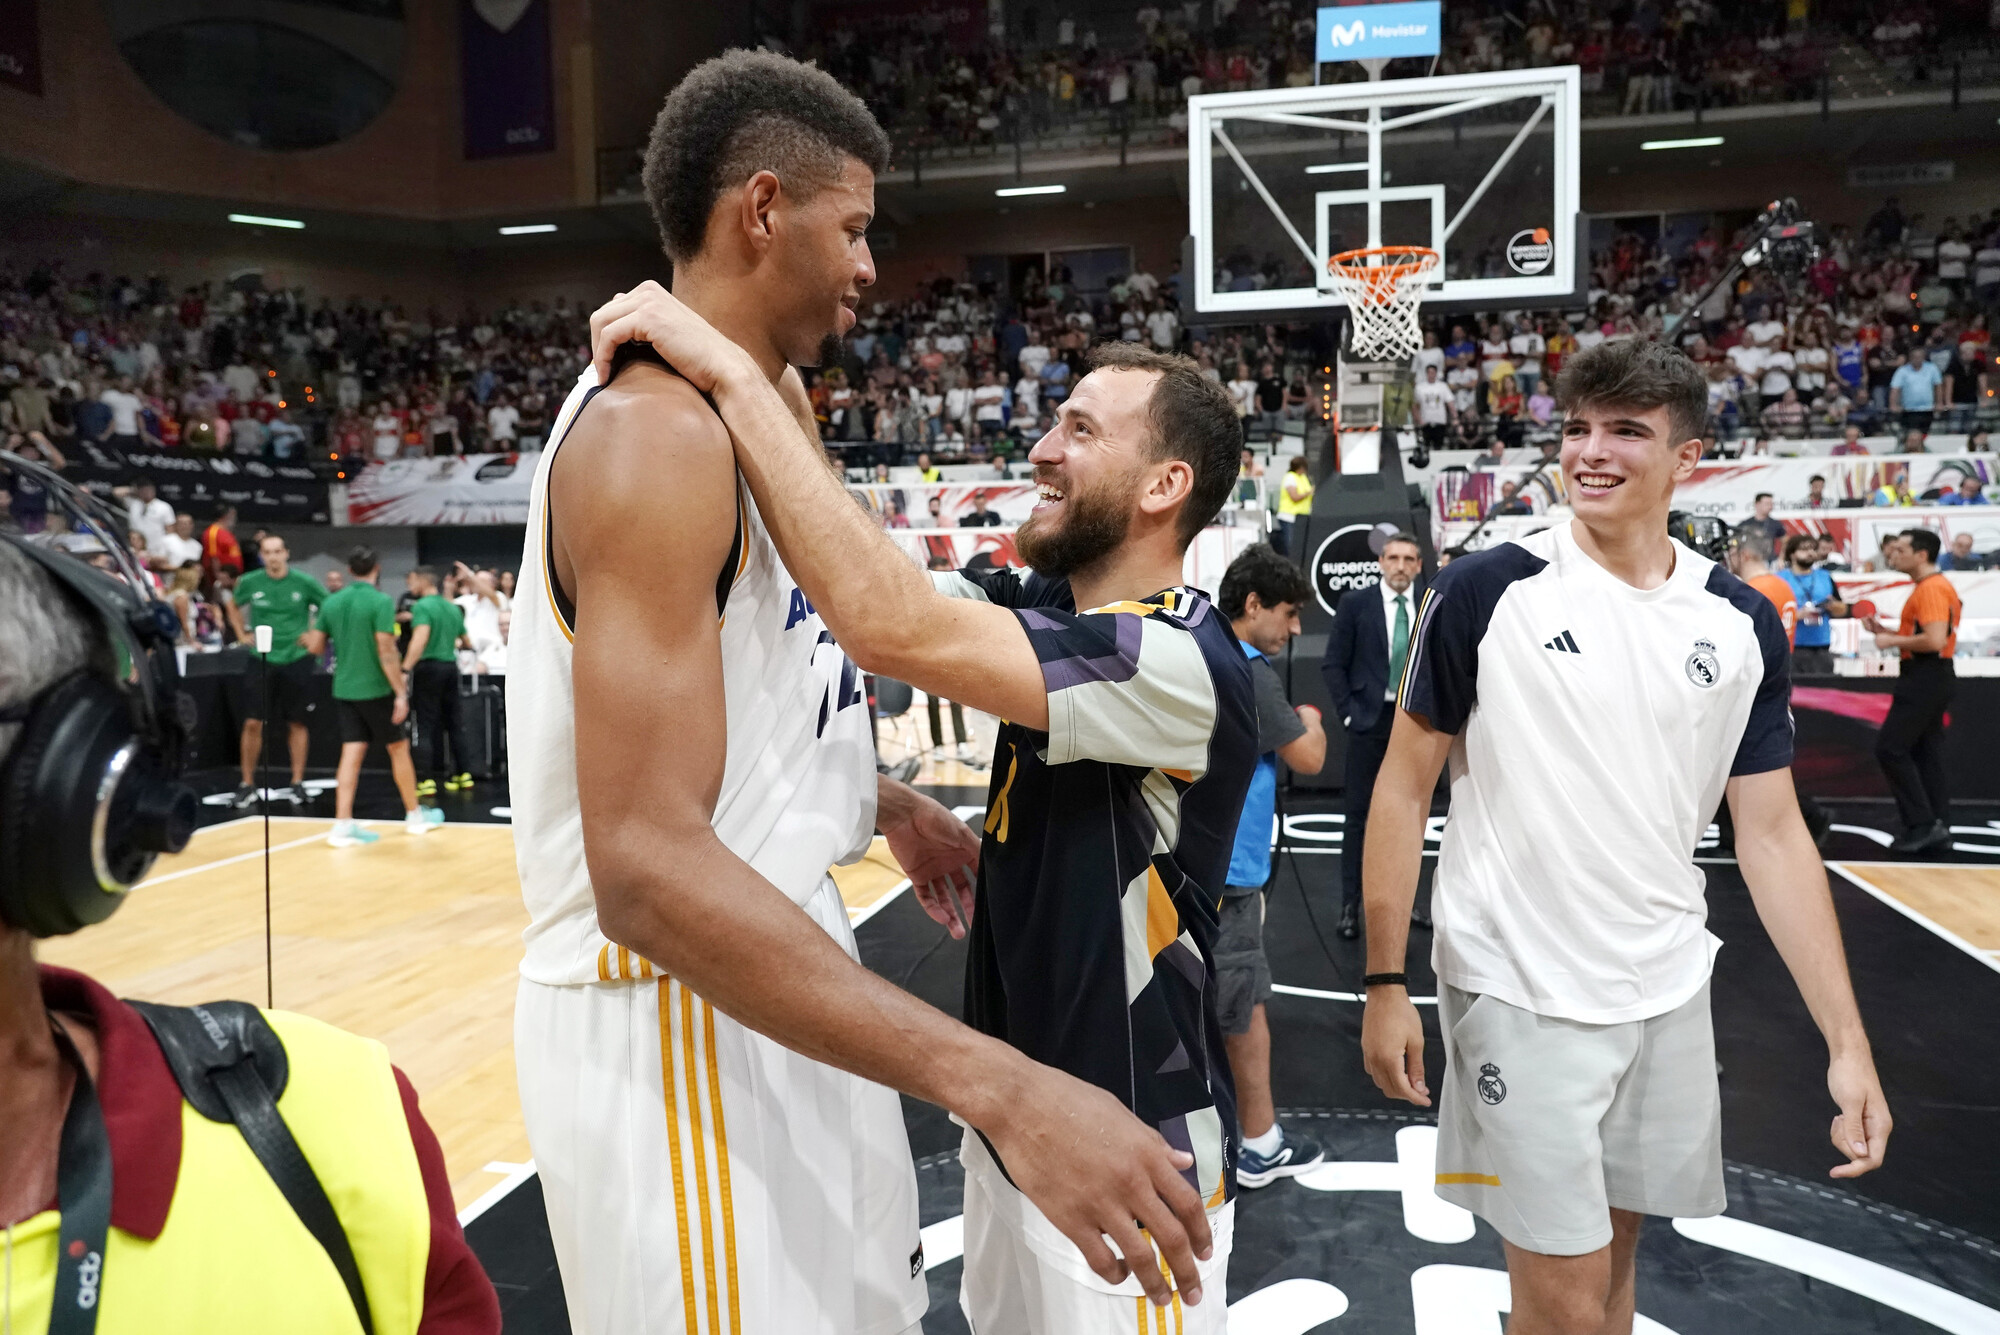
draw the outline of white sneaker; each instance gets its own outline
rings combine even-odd
[[[379,841],[380,835],[353,821],[339,822],[337,821],[329,832],[327,839],[328,844],[335,847],[365,846]]]
[[[404,821],[406,833],[419,836],[427,834],[434,828],[444,822],[444,813],[438,808],[420,806],[406,814]]]

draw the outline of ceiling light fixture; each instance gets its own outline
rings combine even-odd
[[[1725,142],[1723,135],[1679,139],[1643,141],[1639,147],[1643,150],[1663,150],[1720,146]]]
[[[498,229],[499,235],[510,236],[533,234],[552,233],[558,231],[558,225],[551,223],[530,224],[509,226],[503,226]]]
[[[227,215],[229,221],[241,224],[295,230],[302,230],[305,226],[304,221],[238,213],[231,213]]]
[[[1304,168],[1305,174],[1325,174],[1367,170],[1369,164],[1365,162],[1346,162],[1312,165]]]
[[[1066,186],[1061,184],[1036,186],[1019,186],[996,189],[995,196],[1003,198],[1061,194],[1066,192]]]

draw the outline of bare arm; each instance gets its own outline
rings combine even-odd
[[[1408,928],[1418,886],[1425,829],[1437,776],[1454,736],[1434,729],[1424,717],[1399,709],[1372,797],[1364,851],[1363,884],[1368,973],[1405,972]],[[1381,984],[1367,989],[1362,1042],[1365,1068],[1385,1094],[1422,1106],[1431,1106],[1423,1066],[1424,1032],[1405,985]]]
[[[378,658],[385,676],[391,686],[393,699],[392,723],[399,724],[407,717],[408,705],[406,682],[398,655],[395,634],[387,632],[376,632],[375,636]],[[320,637],[319,643],[323,643],[324,632],[306,632],[305,640],[316,635]]]
[[[1738,862],[1757,912],[1794,979],[1830,1050],[1829,1090],[1840,1109],[1831,1129],[1832,1144],[1851,1161],[1831,1169],[1834,1177],[1854,1177],[1881,1165],[1892,1123],[1854,997],[1824,866],[1802,819],[1789,768],[1730,779],[1726,792],[1737,830]]]
[[[431,626],[427,624],[413,626],[409,643],[403,659],[404,671],[413,671],[415,664],[421,660],[431,634]]]
[[[1306,732],[1278,749],[1277,754],[1284,763],[1296,773],[1303,775],[1316,775],[1325,764],[1326,740],[1320,710],[1310,705],[1297,706],[1296,711]]]
[[[1878,624],[1873,617],[1865,623],[1868,628],[1876,630],[1874,641],[1877,648],[1903,650],[1935,654],[1941,653],[1949,637],[1949,625],[1944,621],[1921,623],[1917,635],[1904,635],[1891,631],[1877,629]]]
[[[602,930],[744,1024],[803,1054],[949,1108],[993,1139],[1017,1184],[1081,1248],[1097,1272],[1116,1283],[1127,1272],[1102,1239],[1107,1233],[1125,1256],[1148,1255],[1134,1219],[1150,1228],[1185,1289],[1198,1284],[1190,1255],[1210,1248],[1200,1201],[1177,1175],[1185,1161],[1106,1093],[1044,1066],[948,1017],[857,964],[794,903],[718,840],[711,824],[726,755],[720,635],[712,589],[733,534],[734,468],[725,431],[691,391],[664,372],[635,366],[598,400],[567,441],[550,481],[557,578],[574,594],[577,622],[573,653],[579,796],[586,856]],[[662,526],[649,499],[663,474],[675,478],[678,522]],[[1138,1278],[1161,1300],[1166,1282],[1141,1264]],[[883,817],[894,826],[900,794]],[[635,669],[649,687],[632,691]]]
[[[737,460],[788,570],[824,619],[842,649],[864,669],[907,682],[920,689],[1041,731],[1048,727],[1047,688],[1036,655],[1013,612],[977,600],[945,598],[845,491],[825,465],[824,451],[795,409],[747,355],[650,282],[594,315],[593,350],[602,365],[625,340],[649,340],[695,384],[711,386],[735,446]]]

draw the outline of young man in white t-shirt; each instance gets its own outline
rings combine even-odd
[[[1558,390],[1564,416],[1561,466],[1574,521],[1451,562],[1425,596],[1398,700],[1399,711],[1371,803],[1364,868],[1368,955],[1362,1047],[1368,1071],[1385,1093],[1427,1107],[1422,1029],[1401,972],[1433,785],[1449,757],[1452,801],[1433,884],[1434,961],[1446,1055],[1436,1163],[1438,1195],[1483,1217],[1504,1237],[1512,1290],[1511,1330],[1626,1334],[1634,1328],[1634,1255],[1642,1215],[1711,1216],[1724,1210],[1718,1087],[1707,989],[1717,942],[1705,929],[1704,878],[1692,854],[1725,794],[1736,822],[1739,867],[1756,908],[1828,1043],[1837,1179],[1879,1167],[1891,1122],[1851,988],[1826,877],[1792,788],[1788,634],[1768,598],[1666,535],[1673,490],[1696,470],[1707,403],[1701,373],[1677,348],[1619,339],[1566,360]]]
[[[1441,380],[1438,367],[1434,364],[1424,366],[1421,380],[1414,386],[1414,401],[1415,415],[1424,444],[1432,450],[1445,449],[1448,430],[1457,415],[1456,397],[1452,388]]]

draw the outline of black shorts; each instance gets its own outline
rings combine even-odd
[[[393,723],[394,697],[387,696],[366,700],[335,699],[335,705],[342,743],[379,743],[385,746],[407,740],[407,723]]]
[[[244,674],[244,718],[305,725],[312,719],[316,705],[316,693],[314,689],[315,661],[309,656],[288,663],[267,665],[252,655]],[[265,683],[267,672],[269,696],[267,701]]]

